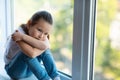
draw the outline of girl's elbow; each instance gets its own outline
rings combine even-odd
[[[38,49],[42,50],[45,50],[51,47],[50,46],[48,43],[44,43],[44,45],[40,45],[39,47],[41,48]]]
[[[47,50],[46,49],[50,48],[50,45],[47,44],[45,45],[43,50]]]
[[[31,58],[34,58],[38,56],[36,52],[34,52],[31,54]]]
[[[35,58],[36,56],[34,52],[31,52],[27,55],[31,58]]]
[[[45,44],[44,46],[41,47],[41,45],[39,49],[42,50],[46,50],[48,48]]]
[[[32,58],[34,58],[38,56],[39,54],[35,51],[33,51],[30,56]]]
[[[33,55],[30,55],[30,58],[35,58],[37,56]]]
[[[35,58],[35,55],[31,54],[27,55],[29,54],[26,55],[31,58]]]

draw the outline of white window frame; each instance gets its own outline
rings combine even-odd
[[[95,28],[95,22],[96,6],[96,0],[74,0],[74,20],[73,37],[73,53],[72,58],[73,56],[72,61],[72,80],[94,80],[93,76],[93,72],[94,66],[93,67],[94,61],[94,44]]]
[[[13,24],[12,26],[13,22],[13,16],[11,15],[13,15],[12,11],[13,13],[12,8],[13,10],[12,5],[12,1],[14,0],[0,0],[0,8],[1,6],[0,11],[1,12],[0,15],[1,20],[2,18],[1,23],[2,33],[3,37],[2,35],[2,40],[0,42],[1,46],[0,47],[4,47],[5,41],[6,43],[7,38],[11,33],[12,32],[12,28]]]
[[[2,0],[0,1],[1,3],[1,16],[2,20],[1,24],[4,34],[4,39],[8,38],[6,37],[10,35],[13,30],[12,28],[13,24],[13,10],[12,1],[14,0]]]
[[[6,21],[6,31],[7,35],[5,36],[9,36],[13,31],[13,26],[14,22],[13,24],[14,18],[13,14],[14,16],[13,12],[13,8],[14,10],[13,5],[13,0],[5,0],[5,7],[6,5],[5,13],[6,17],[5,15]]]
[[[6,73],[4,69],[4,64],[5,66],[4,60],[4,56],[5,44],[8,36],[10,36],[12,29],[12,23],[13,19],[12,14],[12,9],[13,9],[11,5],[12,1],[13,0],[0,0],[0,20],[1,18],[0,23],[1,34],[0,37],[1,37],[0,40],[0,54],[1,52],[0,57],[0,62],[1,68],[0,66],[1,71],[0,69],[0,76],[1,74],[0,78],[1,77],[0,79],[4,80],[3,79],[3,78],[8,79],[9,79],[9,77]]]

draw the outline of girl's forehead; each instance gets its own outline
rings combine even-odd
[[[39,24],[43,24],[52,25],[50,23],[43,19],[39,19],[37,23]]]
[[[43,19],[40,19],[37,24],[41,26],[39,27],[52,27],[52,25],[48,22]]]
[[[37,28],[41,29],[45,32],[51,32],[52,28],[52,25],[47,22],[48,21],[43,20],[39,20],[39,21],[36,25]]]

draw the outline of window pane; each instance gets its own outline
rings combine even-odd
[[[54,28],[51,36],[50,37],[51,48],[54,58],[56,62],[56,64],[59,70],[66,73],[71,75],[72,56],[72,40],[73,18],[73,0],[59,0],[59,2],[56,0],[14,0],[14,27],[15,25],[14,29],[16,29],[20,24],[25,23],[29,20],[28,19],[32,16],[32,14],[39,10],[47,10],[52,13],[54,20]]]
[[[120,80],[120,36],[119,38],[120,34],[120,0],[97,0],[97,12],[96,29],[96,34],[95,51],[95,76],[94,80]]]

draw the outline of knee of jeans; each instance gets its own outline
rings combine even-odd
[[[22,52],[21,51],[19,56],[24,60],[24,61],[34,59],[26,55]]]
[[[47,53],[51,53],[50,49],[47,49],[46,51]]]
[[[32,72],[25,73],[13,72],[12,72],[8,70],[7,73],[12,79],[18,80],[19,79],[28,77],[32,75]]]
[[[44,51],[41,56],[44,57],[46,55],[51,55],[51,51],[48,49]]]

